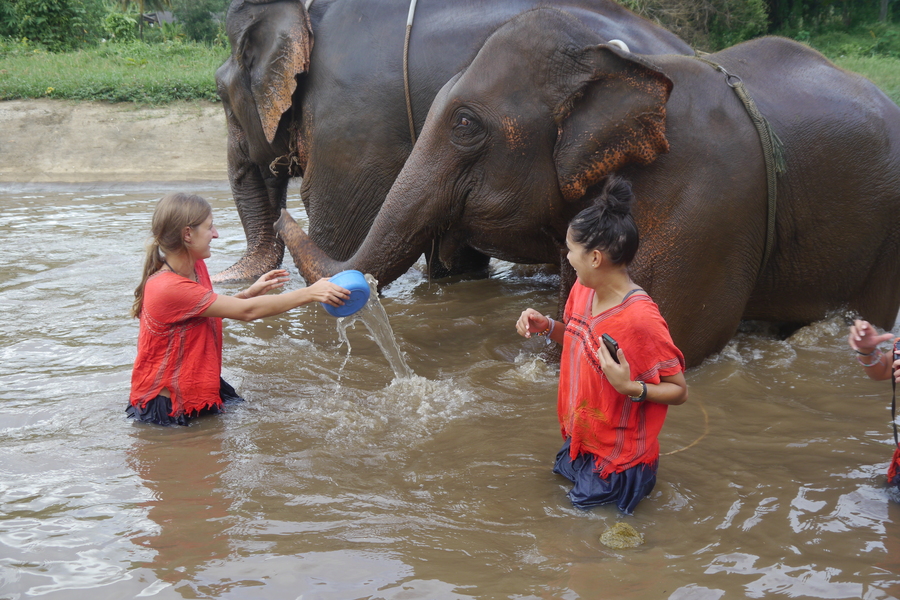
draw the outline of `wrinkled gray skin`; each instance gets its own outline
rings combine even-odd
[[[635,214],[643,239],[631,271],[634,279],[655,298],[690,366],[724,347],[743,319],[806,324],[847,306],[883,328],[892,327],[900,299],[900,109],[868,80],[835,67],[817,52],[789,40],[769,37],[747,42],[708,57],[739,76],[785,146],[788,172],[779,177],[775,246],[763,272],[767,206],[766,175],[759,137],[746,111],[720,72],[690,56],[638,56],[613,48],[557,10],[528,12],[495,32],[466,71],[450,80],[436,97],[419,140],[360,249],[345,263],[322,255],[285,212],[278,225],[303,276],[308,280],[349,268],[372,273],[384,286],[407,270],[436,236],[442,236],[441,256],[454,254],[453,243],[464,243],[487,255],[514,262],[567,264],[562,249],[569,219],[588,204],[610,173],[617,172],[632,181],[637,200]],[[570,268],[562,286],[564,298],[572,281]]]
[[[309,220],[309,235],[324,251],[340,261],[351,256],[362,242],[412,148],[403,83],[403,49],[409,3],[405,1],[367,0],[314,0],[308,13],[297,0],[270,1],[234,0],[227,14],[227,27],[233,54],[215,75],[228,122],[228,169],[233,194],[247,240],[247,251],[238,263],[212,278],[216,281],[254,277],[281,264],[284,248],[271,227],[286,204],[286,190],[291,177],[303,176],[301,193]],[[433,97],[445,82],[469,63],[492,31],[518,13],[540,4],[540,0],[478,0],[463,2],[419,2],[416,10],[409,52],[409,76],[414,120],[420,130]],[[568,0],[557,3],[605,40],[622,39],[634,50],[647,53],[692,52],[679,38],[608,0]],[[456,255],[445,260],[452,269],[463,271],[487,264],[483,255],[461,245]]]

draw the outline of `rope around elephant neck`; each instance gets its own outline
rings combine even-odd
[[[409,81],[409,71],[408,66],[409,44],[417,0],[411,0],[407,20],[403,54],[403,72],[405,96],[411,142],[414,146],[416,141],[416,136],[411,103],[411,97]]]
[[[729,72],[718,63],[700,56],[693,56],[698,60],[707,64],[725,75],[726,84],[733,89],[745,108],[758,133],[763,151],[766,171],[768,196],[767,213],[766,239],[763,258],[760,266],[759,275],[763,272],[773,251],[775,242],[776,209],[777,203],[777,176],[786,172],[786,161],[784,153],[784,145],[775,133],[767,119],[761,114],[740,77]]]

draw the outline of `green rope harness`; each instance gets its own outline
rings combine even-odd
[[[784,146],[766,119],[759,111],[755,103],[746,89],[740,77],[730,73],[719,64],[700,56],[695,56],[696,59],[709,65],[725,75],[726,84],[731,87],[744,106],[758,132],[764,156],[767,179],[768,194],[766,240],[763,258],[760,268],[761,275],[773,251],[775,241],[776,209],[777,201],[777,176],[786,172],[787,166],[784,154]]]

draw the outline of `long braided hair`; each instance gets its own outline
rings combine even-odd
[[[183,232],[186,227],[197,227],[205,221],[211,213],[211,207],[205,199],[196,195],[180,193],[171,193],[160,199],[154,211],[151,223],[151,237],[147,245],[142,278],[134,293],[135,299],[131,313],[133,317],[139,317],[143,306],[144,290],[147,280],[165,265],[165,256],[185,251]]]

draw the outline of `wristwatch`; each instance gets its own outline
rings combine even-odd
[[[640,383],[642,387],[642,390],[639,396],[628,396],[632,402],[641,402],[645,400],[647,395],[647,384],[642,381],[637,381],[637,383]]]

